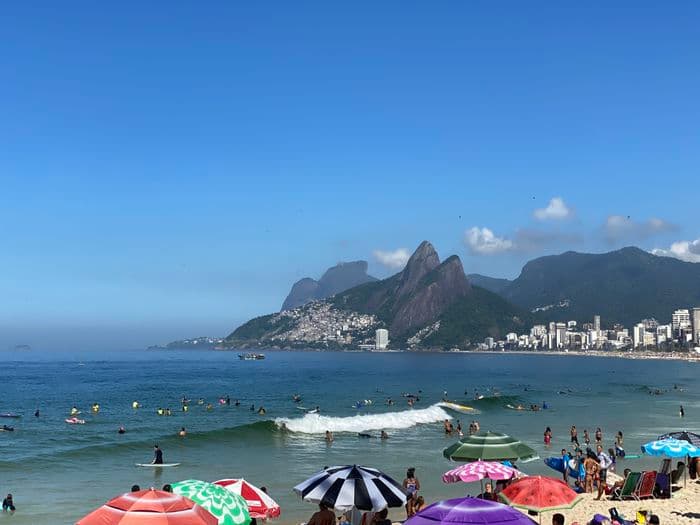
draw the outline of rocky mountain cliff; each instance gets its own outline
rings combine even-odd
[[[327,270],[318,281],[307,277],[296,282],[289,293],[282,306],[282,310],[288,310],[302,305],[314,300],[324,299],[364,283],[377,281],[377,279],[367,274],[368,265],[367,261],[354,261],[339,264]]]
[[[391,333],[395,336],[400,336],[437,320],[444,310],[457,300],[469,293],[470,287],[463,270],[461,262],[457,256],[453,256],[441,263],[433,246],[425,240],[413,254],[402,271],[385,280],[361,286],[336,295],[332,300],[337,307],[374,315],[388,326]]]

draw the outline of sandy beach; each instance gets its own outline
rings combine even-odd
[[[674,493],[671,499],[647,499],[640,501],[618,501],[606,500],[596,501],[593,494],[584,494],[583,501],[570,510],[561,512],[566,516],[566,524],[569,525],[577,522],[581,525],[586,524],[596,513],[609,516],[609,508],[617,507],[619,513],[627,519],[634,519],[638,510],[646,510],[659,516],[662,525],[698,525],[700,521],[700,482],[688,480],[687,486]],[[542,523],[551,524],[551,512],[542,516]]]

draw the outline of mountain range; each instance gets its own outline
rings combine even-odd
[[[459,257],[453,255],[441,262],[433,246],[424,240],[411,256],[403,270],[386,279],[366,283],[336,294],[329,298],[251,320],[234,331],[226,340],[230,346],[247,346],[263,342],[269,346],[334,346],[357,345],[358,339],[372,337],[375,328],[388,327],[394,345],[422,347],[468,346],[488,336],[503,337],[508,331],[524,328],[531,318],[529,313],[509,303],[495,293],[470,284]]]
[[[264,343],[273,346],[353,346],[371,338],[376,328],[388,327],[393,345],[400,347],[466,347],[487,337],[501,338],[511,331],[522,333],[535,323],[572,320],[591,322],[594,315],[601,315],[604,328],[618,322],[630,327],[644,318],[656,317],[660,322],[668,322],[674,309],[700,306],[700,264],[659,256],[631,247],[600,254],[570,252],[534,259],[526,264],[517,278],[510,280],[465,273],[460,258],[454,255],[441,262],[432,244],[424,240],[411,256],[403,270],[386,279],[377,280],[367,274],[367,263],[363,261],[341,264],[331,269],[313,286],[306,288],[296,282],[282,312],[254,319],[235,330],[226,340],[231,347]],[[355,287],[352,282],[367,280]]]
[[[339,264],[327,270],[319,280],[306,277],[296,282],[283,303],[282,310],[288,310],[305,304],[313,300],[324,299],[364,283],[376,281],[377,279],[367,274],[368,265],[367,261],[339,262]]]

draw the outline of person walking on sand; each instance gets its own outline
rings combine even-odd
[[[571,458],[566,449],[562,449],[561,451],[561,455],[563,470],[563,481],[568,484],[568,463]]]
[[[406,510],[408,519],[415,514],[415,501],[418,496],[418,492],[420,489],[420,483],[415,474],[415,467],[411,467],[407,469],[406,477],[403,482],[403,488],[405,489],[407,496]]]
[[[607,475],[608,468],[610,468],[612,464],[612,460],[610,456],[604,451],[602,446],[598,444],[597,449],[597,455],[599,467],[598,474],[598,492],[596,500],[600,500],[605,490],[606,485]]]

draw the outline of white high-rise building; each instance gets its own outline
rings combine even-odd
[[[556,323],[556,344],[558,348],[564,347],[567,343],[566,339],[567,327],[566,323]]]
[[[696,345],[700,345],[700,307],[694,307],[692,311],[692,325],[694,337],[694,342]]]
[[[672,315],[672,328],[675,334],[684,329],[691,327],[690,314],[687,309],[680,309],[675,311]]]
[[[600,317],[599,315],[595,315],[594,318],[594,324],[593,328],[596,332],[600,332],[601,328]]]
[[[633,329],[633,344],[634,348],[644,345],[645,341],[645,327],[643,323],[638,323]]]
[[[375,333],[375,348],[378,350],[383,350],[387,348],[389,341],[389,334],[388,330],[384,329],[377,329]]]
[[[531,329],[530,331],[530,335],[534,337],[542,337],[546,335],[547,333],[547,327],[544,325],[534,325]]]

